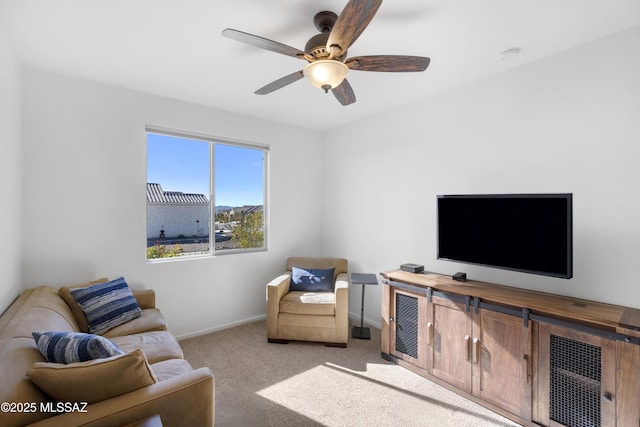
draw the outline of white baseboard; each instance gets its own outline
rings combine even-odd
[[[364,323],[371,326],[381,329],[381,321],[379,320],[375,321],[365,316],[363,320]],[[361,317],[360,313],[349,312],[349,318],[351,319],[358,324],[359,326]]]
[[[255,316],[255,317],[244,319],[234,322],[216,326],[208,328],[202,329],[192,332],[176,336],[176,338],[179,342],[179,340],[191,338],[202,335],[223,330],[248,323],[266,319],[266,314]]]

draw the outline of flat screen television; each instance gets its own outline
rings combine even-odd
[[[437,195],[437,258],[440,259],[568,279],[572,277],[572,194],[483,194],[479,195]]]

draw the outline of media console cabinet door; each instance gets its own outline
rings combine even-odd
[[[433,325],[433,337],[431,349],[431,374],[466,392],[471,393],[471,384],[472,321],[470,313],[466,312],[466,305],[443,298],[434,296],[429,307],[430,311],[429,318]]]
[[[541,322],[539,328],[540,370],[539,387],[537,399],[542,410],[543,424],[552,426],[592,425],[599,426],[616,426],[616,342],[611,340],[579,331]]]
[[[532,323],[525,327],[522,318],[489,310],[480,309],[474,316],[472,363],[473,369],[473,394],[481,398],[525,419],[531,419],[532,361],[531,355]]]
[[[427,347],[427,300],[426,296],[412,293],[393,288],[391,296],[390,322],[390,354],[398,358],[408,362],[422,369],[426,369],[428,352]]]
[[[635,344],[618,341],[617,343],[617,384],[616,391],[617,396],[616,413],[618,426],[640,426],[640,346]],[[640,336],[640,332],[635,334]]]

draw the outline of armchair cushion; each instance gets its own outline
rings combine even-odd
[[[292,291],[285,295],[280,301],[280,313],[300,314],[309,315],[314,315],[335,316],[335,292],[308,292]]]
[[[326,269],[308,268],[301,268],[294,266],[292,268],[290,291],[317,292],[334,292],[334,278],[335,268]]]

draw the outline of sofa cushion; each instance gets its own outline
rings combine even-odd
[[[74,320],[67,317],[51,308],[43,307],[31,306],[25,308],[21,315],[18,323],[13,331],[13,337],[19,337],[33,339],[33,331],[48,331],[71,332],[78,332],[77,326]]]
[[[109,279],[105,277],[81,284],[60,287],[58,291],[59,295],[63,298],[71,310],[78,325],[78,330],[85,333],[89,332],[89,325],[85,314],[74,298],[71,294],[70,290],[74,288],[84,288],[96,284],[105,283],[109,281]]]
[[[115,344],[106,338],[97,335],[73,332],[34,331],[32,334],[38,349],[42,354],[47,362],[66,364],[77,362],[82,362],[94,359],[109,357],[125,353]]]
[[[330,292],[334,291],[334,276],[335,268],[325,269],[300,268],[293,265],[291,278],[290,291],[323,292]]]
[[[110,338],[115,343],[125,352],[129,352],[139,348],[143,350],[149,363],[155,363],[169,359],[179,359],[183,358],[183,354],[179,344],[172,334],[167,331],[155,331]]]
[[[132,352],[107,358],[69,364],[62,364],[43,362],[36,362],[31,369],[27,372],[27,376],[41,389],[52,398],[64,402],[86,402],[91,403],[100,401],[145,387],[158,382],[149,366],[142,350],[138,350]]]
[[[132,290],[133,295],[141,309],[155,308],[155,291],[151,289],[138,289],[136,290]]]
[[[78,288],[70,289],[71,294],[78,304],[86,316],[89,326],[89,332],[96,334],[101,334],[116,326],[120,325],[140,316],[142,311],[123,277],[105,283],[97,284],[84,288]]]
[[[140,317],[138,317],[121,325],[115,327],[105,332],[102,336],[109,338],[146,332],[155,331],[163,331],[167,330],[166,322],[160,310],[156,308],[149,308],[147,309],[143,309]]]
[[[280,301],[280,305],[279,309],[280,313],[335,316],[335,294],[332,292],[308,292],[292,291],[285,295]]]
[[[159,382],[164,381],[173,377],[182,375],[192,371],[193,369],[187,361],[183,359],[171,359],[156,363],[151,365],[151,369]]]

